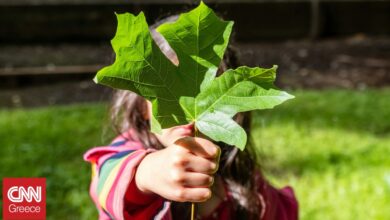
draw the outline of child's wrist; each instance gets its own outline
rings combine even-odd
[[[142,168],[138,167],[136,171],[136,173],[134,177],[131,181],[127,189],[125,196],[125,200],[133,204],[140,205],[144,205],[149,204],[154,200],[156,199],[156,194],[155,194],[148,190],[147,189],[142,183],[144,182],[143,180],[144,178],[142,174],[143,173]]]
[[[152,153],[147,155],[146,155],[139,165],[136,172],[135,177],[134,179],[136,188],[142,193],[147,194],[155,194],[148,188],[147,183],[150,182],[148,177],[148,173],[149,173],[151,169],[148,169],[148,160]]]

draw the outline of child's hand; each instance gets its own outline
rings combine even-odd
[[[220,152],[220,148],[210,141],[202,138],[185,137],[178,140],[173,144],[164,149],[152,153],[146,156],[139,165],[135,178],[137,187],[144,193],[155,193],[169,200],[181,202],[201,202],[211,198],[211,192],[210,187],[213,183],[213,174],[217,171]]]

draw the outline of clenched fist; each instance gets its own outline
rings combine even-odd
[[[140,191],[147,193],[155,193],[169,200],[180,202],[201,202],[211,198],[211,192],[210,187],[213,183],[214,179],[213,174],[217,171],[220,153],[220,148],[210,141],[202,138],[192,137],[181,137],[172,144],[161,150],[148,154],[141,162],[137,170],[135,178],[136,184]]]

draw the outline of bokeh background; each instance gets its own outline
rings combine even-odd
[[[279,65],[278,86],[294,94],[296,98],[272,110],[260,111],[254,114],[253,137],[261,155],[262,168],[272,183],[279,187],[289,185],[294,186],[300,205],[300,218],[304,220],[338,219],[343,220],[390,219],[390,0],[206,0],[223,18],[235,21],[232,44],[241,62],[250,66],[270,67],[274,64]],[[0,0],[0,177],[29,177],[38,176],[47,178],[47,219],[96,219],[96,211],[88,195],[90,168],[82,159],[82,154],[90,147],[107,144],[113,136],[107,116],[108,105],[113,90],[93,84],[92,79],[96,71],[103,66],[111,63],[113,56],[109,41],[114,35],[116,24],[114,12],[136,12],[144,11],[150,24],[166,16],[189,10],[196,5],[197,1],[177,0]]]

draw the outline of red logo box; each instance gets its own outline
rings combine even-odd
[[[46,219],[46,178],[3,178],[3,220],[41,220]]]

